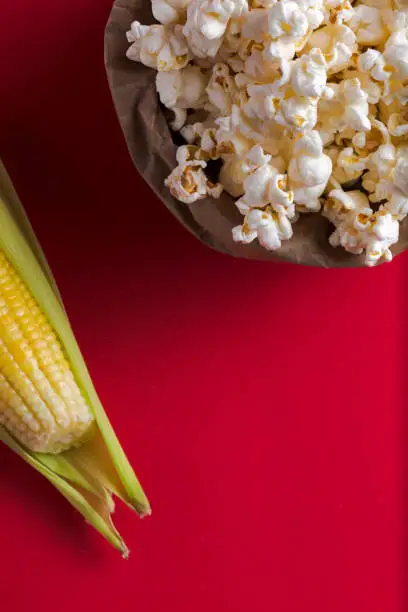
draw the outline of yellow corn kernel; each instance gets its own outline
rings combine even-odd
[[[118,497],[142,516],[151,514],[150,505],[101,404],[70,325],[57,287],[51,271],[5,168],[0,159],[0,440],[56,487],[95,529],[127,558],[129,551],[113,523],[114,497]]]
[[[65,358],[61,347],[51,327],[25,284],[19,277],[4,253],[0,250],[0,422],[12,435],[29,449],[36,452],[55,454],[78,445],[91,434],[94,418],[75,381],[69,365]]]

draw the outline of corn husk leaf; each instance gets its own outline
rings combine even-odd
[[[64,309],[55,281],[28,219],[4,167],[0,160],[0,246],[31,291],[49,321],[61,343],[77,383],[94,414],[97,426],[94,436],[80,447],[55,455],[35,453],[28,450],[0,426],[0,439],[15,452],[50,481],[64,496],[110,543],[127,557],[129,551],[110,519],[114,509],[112,494],[117,496],[143,516],[150,513],[149,503],[135,474],[119,442],[97,395]]]

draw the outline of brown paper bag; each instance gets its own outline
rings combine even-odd
[[[105,63],[115,107],[135,166],[163,203],[191,232],[203,242],[219,251],[238,257],[272,261],[281,260],[323,267],[355,267],[363,265],[362,257],[349,254],[341,248],[333,249],[328,242],[328,238],[333,229],[330,223],[319,214],[301,214],[300,218],[294,225],[294,237],[289,241],[284,241],[278,251],[268,252],[256,242],[249,245],[233,243],[231,229],[242,221],[242,217],[235,207],[232,197],[224,193],[219,200],[209,198],[187,205],[175,200],[164,185],[164,180],[176,165],[176,147],[158,101],[155,86],[156,71],[127,59],[125,55],[128,45],[125,35],[132,21],[137,20],[144,24],[154,23],[148,0],[116,0],[109,18],[105,35]],[[405,221],[400,228],[400,240],[392,249],[394,256],[408,247],[408,225]]]

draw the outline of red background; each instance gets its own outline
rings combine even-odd
[[[13,178],[58,279],[75,330],[101,396],[153,504],[153,517],[141,522],[121,506],[115,517],[133,553],[126,563],[88,527],[52,487],[5,448],[0,448],[1,608],[22,611],[71,611],[218,612],[399,612],[406,609],[407,433],[405,414],[406,318],[408,311],[406,290],[407,256],[372,270],[327,270],[237,261],[209,250],[190,236],[152,195],[133,169],[112,106],[103,67],[103,32],[111,0],[3,0],[0,27],[0,153]]]

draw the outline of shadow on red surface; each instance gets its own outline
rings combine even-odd
[[[19,519],[35,528],[37,521],[48,526],[49,537],[56,539],[63,549],[70,550],[73,555],[85,553],[96,567],[103,562],[106,550],[104,546],[92,537],[90,529],[78,514],[44,478],[11,453],[5,446],[0,445],[0,481],[1,497],[11,499],[18,508]],[[23,544],[16,533],[15,545],[23,551]],[[11,512],[12,505],[10,503],[10,523],[17,532],[20,525],[13,524]],[[41,541],[39,537],[37,544],[41,548]]]

